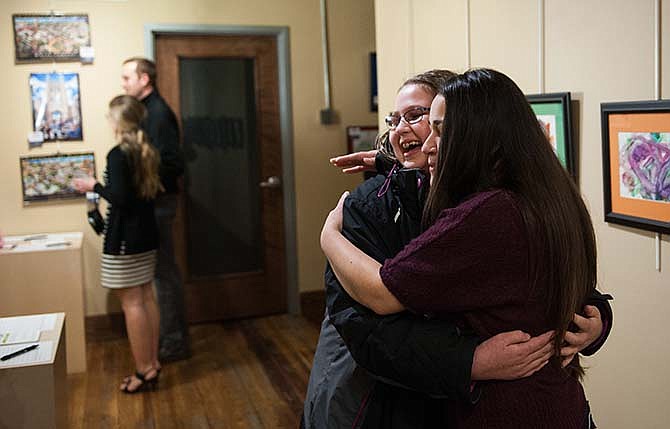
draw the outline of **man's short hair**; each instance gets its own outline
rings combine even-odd
[[[156,66],[154,62],[146,58],[142,57],[133,57],[128,59],[123,62],[124,65],[128,63],[134,62],[136,65],[136,73],[140,76],[143,74],[147,74],[150,86],[156,87]]]

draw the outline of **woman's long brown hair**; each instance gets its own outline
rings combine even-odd
[[[441,91],[446,101],[446,114],[443,122],[442,139],[438,151],[438,169],[429,193],[423,220],[424,227],[433,223],[443,209],[455,206],[474,193],[494,189],[505,189],[515,193],[520,203],[520,209],[529,235],[530,251],[530,278],[536,287],[545,292],[548,321],[556,331],[555,350],[558,357],[562,341],[575,313],[580,311],[597,283],[596,240],[589,213],[573,180],[559,162],[524,95],[514,82],[502,73],[486,69],[474,69],[454,78]],[[582,376],[583,372],[578,359],[574,359],[567,370],[574,376]],[[561,364],[557,356],[553,363]]]
[[[146,110],[142,103],[132,96],[120,95],[111,100],[109,104],[109,115],[115,127],[116,137],[121,149],[127,155],[133,174],[133,180],[138,196],[145,199],[153,199],[162,188],[158,172],[160,159],[157,151],[149,142],[145,133],[141,128],[141,123],[146,115]]]

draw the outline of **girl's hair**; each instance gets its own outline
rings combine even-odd
[[[145,133],[141,128],[141,123],[146,115],[146,110],[143,104],[134,97],[127,95],[118,95],[109,102],[109,117],[113,121],[117,143],[128,158],[130,167],[133,173],[133,179],[137,195],[145,199],[153,199],[162,188],[158,174],[159,160],[159,155],[157,151],[149,142]]]
[[[518,197],[520,211],[529,235],[531,280],[538,290],[544,290],[548,322],[556,331],[555,347],[557,355],[565,333],[575,313],[580,311],[597,282],[595,235],[588,211],[573,180],[560,163],[523,93],[511,79],[499,72],[487,69],[474,69],[457,76],[448,83],[441,92],[445,96],[446,110],[438,153],[438,170],[430,190],[424,213],[423,227],[433,224],[443,209],[455,206],[473,193],[495,189],[507,189]],[[568,369],[573,376],[584,375],[579,362],[576,358]]]
[[[398,90],[398,92],[408,85],[417,85],[422,87],[434,96],[437,95],[438,91],[445,86],[448,81],[457,74],[445,69],[434,69],[416,75],[404,81]],[[389,133],[388,130],[379,135],[376,141],[376,147],[381,155],[385,156],[389,160],[395,161],[395,156],[389,140]]]

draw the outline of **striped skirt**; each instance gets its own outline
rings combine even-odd
[[[139,286],[153,280],[156,263],[156,249],[143,253],[128,255],[111,255],[102,253],[101,282],[103,287],[113,289],[125,288]]]

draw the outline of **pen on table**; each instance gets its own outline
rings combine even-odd
[[[36,344],[29,346],[14,352],[8,354],[1,357],[0,361],[5,361],[23,354],[38,348],[39,344]]]
[[[64,242],[55,242],[47,243],[46,246],[47,247],[67,246],[71,245],[71,242],[67,241],[62,241]]]
[[[23,241],[29,241],[45,239],[48,237],[46,234],[39,234],[41,235],[37,235],[29,236],[24,238]]]

